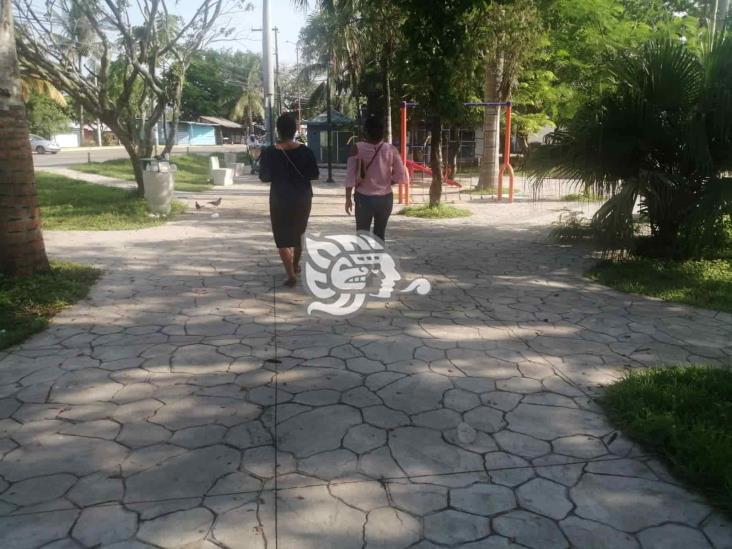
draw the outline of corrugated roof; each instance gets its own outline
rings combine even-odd
[[[354,120],[348,117],[342,113],[332,108],[331,113],[331,121],[332,125],[349,125],[354,123]],[[327,111],[324,111],[313,118],[303,122],[307,125],[327,125]]]
[[[222,126],[223,127],[235,129],[240,129],[244,127],[242,125],[229,120],[224,118],[212,116],[200,116],[199,118],[203,121]]]

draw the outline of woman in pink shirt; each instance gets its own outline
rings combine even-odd
[[[380,119],[370,116],[364,124],[365,141],[358,142],[354,147],[348,160],[345,184],[346,188],[346,213],[350,215],[353,209],[352,195],[354,195],[356,225],[357,231],[370,231],[373,222],[373,233],[384,242],[386,226],[393,207],[392,184],[408,181],[408,173],[396,148],[383,141],[384,128]]]

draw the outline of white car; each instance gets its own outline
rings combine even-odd
[[[59,145],[54,142],[39,136],[30,133],[30,141],[31,147],[36,153],[41,154],[50,153],[54,154],[58,153],[62,149]]]

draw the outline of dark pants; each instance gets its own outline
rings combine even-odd
[[[387,223],[393,207],[393,193],[381,196],[368,196],[355,192],[355,210],[356,226],[358,231],[371,231],[371,225],[373,220],[373,233],[383,241],[385,240],[385,231]]]

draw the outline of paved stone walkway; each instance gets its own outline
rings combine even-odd
[[[621,294],[581,278],[588,263],[579,249],[554,245],[546,239],[546,228],[563,206],[551,201],[505,205],[470,202],[474,218],[436,222],[394,218],[389,242],[410,277],[428,276],[434,292],[374,305],[349,321],[307,317],[303,289],[276,291],[276,320],[273,282],[283,280],[269,233],[265,187],[255,182],[225,190],[219,219],[195,211],[163,227],[132,232],[46,234],[52,255],[103,266],[106,272],[86,301],[59,315],[50,329],[0,356],[0,502],[0,548],[150,547],[307,549],[390,548],[732,548],[731,523],[673,480],[656,458],[643,453],[608,424],[593,399],[602,387],[628,369],[656,363],[730,362],[732,316]],[[341,199],[320,185],[311,230],[334,232],[350,230],[352,221],[341,214]]]

